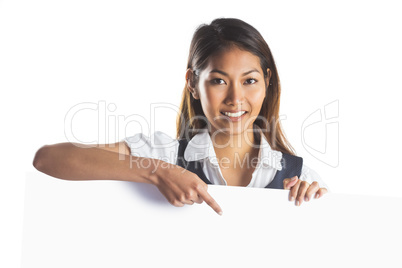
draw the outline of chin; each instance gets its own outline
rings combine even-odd
[[[231,126],[223,125],[225,126],[220,126],[215,130],[219,133],[223,133],[229,135],[237,135],[245,133],[246,130],[251,128],[246,128],[246,126],[239,124],[232,124]]]

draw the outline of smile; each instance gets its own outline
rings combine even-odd
[[[245,111],[241,111],[237,112],[233,112],[235,113],[229,112],[221,112],[221,114],[227,117],[232,121],[235,122],[235,121],[239,121],[244,117],[247,112]]]

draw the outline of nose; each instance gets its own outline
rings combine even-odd
[[[227,97],[225,102],[226,102],[227,105],[232,105],[236,107],[244,103],[244,91],[240,86],[233,83],[228,89]]]

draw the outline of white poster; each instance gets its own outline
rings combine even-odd
[[[45,268],[58,267],[184,267],[345,267],[368,266],[401,267],[402,263],[399,257],[402,219],[398,213],[402,205],[402,198],[333,194],[329,194],[319,199],[306,202],[300,206],[288,201],[288,191],[268,189],[222,186],[210,186],[208,191],[223,209],[221,217],[204,203],[181,207],[171,206],[153,185],[128,182],[104,181],[92,181],[78,182],[59,180],[37,173],[28,173],[25,204],[22,262],[22,268],[41,267]]]

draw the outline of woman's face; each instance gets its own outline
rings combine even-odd
[[[266,86],[269,82],[270,70],[267,68],[268,78],[264,78],[264,75],[260,65],[260,58],[247,51],[234,47],[217,54],[210,58],[207,66],[199,75],[198,87],[192,89],[193,97],[200,100],[204,112],[210,124],[212,134],[217,130],[230,135],[244,133],[245,130],[253,128],[253,123],[259,114],[266,95]]]

